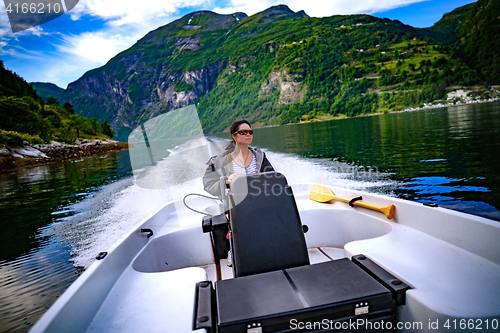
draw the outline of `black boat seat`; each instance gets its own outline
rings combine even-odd
[[[377,331],[396,332],[396,307],[405,304],[405,293],[409,287],[363,255],[353,256],[353,261],[346,258],[322,263],[269,272],[215,282],[214,289],[211,281],[200,282],[197,288],[193,324],[193,329],[205,328],[208,332],[229,333],[248,333],[305,331],[310,332]],[[315,323],[309,329],[306,323]]]
[[[211,281],[200,282],[197,286],[193,323],[193,329],[205,329],[209,332],[234,333],[290,332],[294,331],[337,332],[355,330],[370,331],[385,327],[385,331],[395,332],[396,306],[405,304],[405,291],[410,288],[363,255],[354,256],[352,261],[346,258],[309,266],[308,252],[302,226],[292,191],[282,174],[273,172],[245,176],[233,179],[229,196],[230,208],[231,249],[233,256],[234,279],[216,281],[213,286]],[[213,225],[226,225],[224,216],[213,220],[204,219],[203,226],[206,231],[213,230]],[[301,326],[306,322],[316,322],[322,326],[310,329]]]
[[[234,178],[231,184],[229,197],[230,209],[231,246],[233,257],[234,277],[240,277],[306,265],[310,263],[302,225],[291,187],[287,183],[286,179],[281,173],[273,172],[253,174]]]

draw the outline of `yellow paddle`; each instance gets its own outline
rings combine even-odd
[[[318,185],[314,184],[312,188],[310,194],[310,199],[314,201],[321,202],[327,202],[331,200],[338,200],[349,203],[351,200],[346,199],[338,197],[334,194],[332,190],[325,186]],[[380,207],[358,201],[354,201],[353,204],[362,207],[370,209],[381,212],[386,215],[387,219],[392,219],[394,215],[395,211],[395,206],[391,205],[387,207]]]

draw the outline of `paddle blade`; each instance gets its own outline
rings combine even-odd
[[[392,219],[394,217],[395,211],[395,207],[394,205],[390,205],[390,206],[383,208],[382,207],[382,211],[387,217],[387,219]]]
[[[337,197],[334,194],[328,187],[315,184],[312,188],[310,194],[309,199],[314,201],[321,202],[327,202]]]

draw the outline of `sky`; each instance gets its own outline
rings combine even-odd
[[[28,82],[51,82],[65,89],[69,83],[74,82],[86,72],[103,65],[120,52],[129,48],[150,31],[167,24],[191,12],[201,10],[210,10],[220,14],[243,12],[250,16],[274,5],[286,4],[294,11],[304,10],[310,17],[325,17],[334,15],[359,14],[367,14],[378,17],[398,20],[405,24],[420,28],[429,27],[441,19],[444,14],[464,5],[476,1],[470,0],[80,0],[76,6],[65,14],[51,21],[24,31],[13,33],[7,16],[6,7],[0,4],[0,57],[5,67],[21,76]],[[17,0],[20,4],[24,0]]]

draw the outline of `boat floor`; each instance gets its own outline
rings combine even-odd
[[[128,332],[132,333],[143,332],[192,332],[193,315],[195,295],[195,286],[197,282],[208,280],[217,281],[216,264],[185,268],[156,273],[143,273],[135,271],[130,267],[123,274],[108,294],[87,328],[85,332]],[[344,249],[330,247],[308,248],[311,264],[344,258]],[[233,278],[232,268],[228,267],[226,260],[221,260],[222,279]]]
[[[344,258],[344,249],[331,247],[317,247],[313,248],[309,248],[308,251],[310,263],[314,264]],[[223,258],[220,262],[221,280],[230,279],[234,277],[232,268],[227,265],[227,260]],[[217,268],[215,264],[211,264],[207,265],[201,266],[205,271],[208,279],[214,282],[217,281]]]

